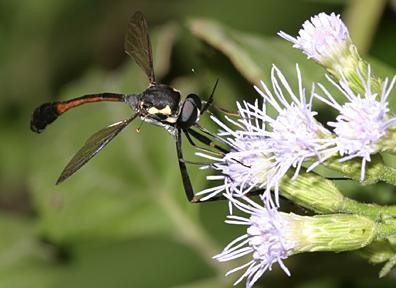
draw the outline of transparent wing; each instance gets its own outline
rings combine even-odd
[[[62,172],[56,183],[57,184],[61,183],[72,175],[84,165],[93,157],[99,152],[124,128],[133,120],[137,117],[138,114],[135,115],[125,120],[118,122],[106,127],[92,135],[86,142],[83,147],[79,150],[67,165]]]
[[[127,54],[131,56],[144,71],[148,78],[150,83],[155,83],[155,77],[153,67],[152,52],[150,38],[148,32],[148,27],[147,22],[142,12],[138,11],[131,17],[129,23],[124,45],[125,51]]]

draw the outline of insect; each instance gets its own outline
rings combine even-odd
[[[31,121],[31,130],[38,133],[42,132],[46,126],[54,121],[61,115],[70,109],[77,107],[83,104],[104,101],[124,102],[134,111],[133,115],[126,119],[103,128],[91,136],[65,167],[55,184],[59,184],[76,172],[118,135],[125,127],[138,117],[144,121],[164,128],[175,139],[178,162],[184,188],[187,198],[191,202],[199,202],[194,193],[186,165],[182,152],[182,141],[181,137],[183,132],[190,143],[199,148],[193,141],[191,136],[204,144],[213,146],[211,141],[207,136],[192,129],[194,127],[207,134],[212,135],[197,123],[201,114],[206,111],[213,101],[213,95],[217,85],[216,83],[208,100],[203,102],[196,94],[189,94],[184,101],[181,101],[180,93],[172,87],[156,82],[153,68],[152,51],[147,22],[142,12],[136,12],[130,19],[125,40],[125,52],[135,60],[145,73],[149,81],[149,87],[141,93],[135,94],[102,93],[87,95],[69,100],[43,104],[34,110]],[[217,147],[218,151],[223,148]]]

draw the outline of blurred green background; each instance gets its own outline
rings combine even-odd
[[[131,113],[128,107],[115,103],[87,105],[67,113],[40,135],[29,131],[29,118],[34,107],[44,102],[77,97],[89,93],[109,91],[124,93],[141,92],[147,84],[144,74],[123,51],[123,40],[129,18],[137,9],[143,11],[149,21],[157,79],[178,88],[184,95],[193,92],[207,98],[216,79],[221,79],[214,100],[220,106],[234,111],[234,101],[242,99],[252,100],[257,96],[252,87],[259,79],[268,80],[271,63],[276,63],[287,76],[293,77],[295,62],[299,62],[306,84],[323,79],[323,71],[284,41],[275,36],[280,29],[294,36],[304,20],[322,11],[341,13],[362,55],[370,55],[376,74],[382,76],[394,76],[396,66],[395,42],[396,20],[396,1],[343,1],[339,0],[315,1],[217,1],[147,0],[143,1],[67,0],[0,0],[0,88],[1,93],[0,190],[0,287],[87,287],[188,287],[192,288],[231,287],[234,277],[224,278],[222,274],[239,263],[217,264],[210,258],[244,230],[223,223],[227,212],[227,203],[189,204],[185,198],[178,169],[173,139],[162,129],[145,124],[138,135],[135,130],[141,121],[136,121],[122,133],[101,153],[77,174],[58,187],[54,184],[65,164],[92,133],[111,123],[127,118]],[[378,281],[377,276],[380,266],[373,267],[352,253],[336,254],[322,253],[295,256],[285,261],[293,276],[286,277],[277,266],[263,277],[256,287],[396,287],[395,273]],[[205,174],[193,165],[190,170],[196,192],[206,187]],[[384,187],[384,193],[364,200],[388,203],[396,200],[389,187]],[[185,144],[186,159],[196,160],[193,149]],[[202,126],[215,129],[209,121],[203,117]],[[351,186],[349,190],[352,196],[360,188]]]

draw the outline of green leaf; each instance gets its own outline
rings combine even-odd
[[[203,278],[212,277],[213,273],[202,258],[189,248],[176,242],[160,237],[155,238],[143,238],[119,242],[107,243],[87,243],[79,244],[74,248],[73,255],[70,265],[57,266],[57,284],[53,287],[94,287],[98,288],[115,287],[170,287],[196,281]]]
[[[275,64],[282,72],[291,85],[296,85],[297,82],[295,65],[298,64],[302,74],[303,85],[309,91],[313,82],[319,82],[323,84],[337,100],[345,101],[345,97],[326,80],[325,75],[325,70],[313,61],[308,59],[300,50],[293,48],[291,43],[278,37],[267,37],[236,30],[213,20],[201,19],[194,19],[189,21],[189,29],[198,38],[212,46],[228,57],[239,73],[251,83],[260,86],[259,83],[261,79],[269,86],[271,82],[270,77],[271,66]],[[396,74],[396,71],[386,64],[370,57],[369,62],[373,67],[373,72],[382,78],[391,77]],[[390,105],[396,112],[396,89],[394,89],[390,98]],[[323,103],[316,103],[317,107]]]
[[[214,276],[204,259],[189,247],[163,237],[131,239],[125,241],[103,242],[93,241],[76,243],[73,247],[65,246],[69,257],[65,260],[56,259],[56,247],[39,240],[33,221],[6,214],[0,214],[0,227],[2,234],[0,241],[0,282],[2,287],[24,288],[69,287],[143,287],[168,287],[177,286]],[[156,277],[149,277],[150,273],[154,273]]]
[[[323,69],[314,63],[305,61],[306,57],[291,47],[287,42],[283,40],[255,35],[232,29],[222,24],[212,20],[200,19],[194,19],[189,22],[189,28],[194,35],[225,54],[231,61],[237,70],[250,82],[259,86],[259,81],[263,79],[266,83],[270,78],[270,70],[273,64],[277,65],[285,75],[287,79],[295,79],[295,64],[299,62],[300,68],[303,72],[303,80],[310,87],[310,80],[318,75],[323,74]]]
[[[206,279],[195,282],[190,282],[192,283],[181,285],[175,286],[172,288],[218,288],[225,287],[223,288],[229,287],[229,284],[222,284],[224,285],[219,284],[219,283],[218,279],[214,278],[208,278],[210,279]]]
[[[395,12],[396,10],[396,0],[392,0],[390,1],[391,7]]]
[[[48,267],[49,265],[50,251],[41,246],[37,238],[35,224],[32,220],[15,216],[10,214],[0,213],[0,230],[2,235],[0,238],[0,280],[1,286],[6,287],[24,288],[25,287],[38,288],[51,287],[51,285],[54,275]]]

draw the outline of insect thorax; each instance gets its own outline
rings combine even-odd
[[[137,106],[138,111],[144,116],[148,116],[160,121],[166,121],[164,122],[174,123],[176,120],[179,112],[180,94],[177,90],[173,89],[173,88],[163,84],[155,84],[146,89],[143,93],[139,95]]]

